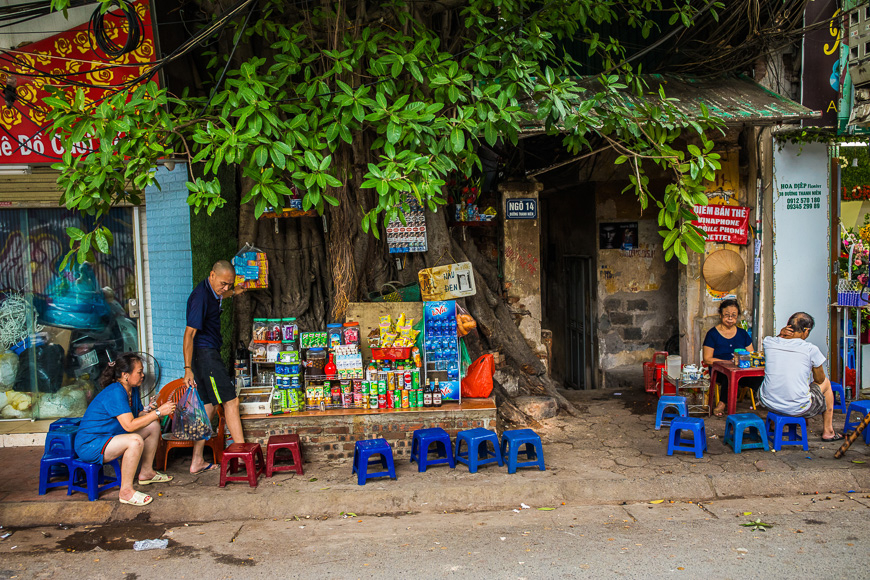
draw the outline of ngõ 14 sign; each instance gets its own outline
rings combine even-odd
[[[711,242],[727,243],[744,245],[748,244],[748,227],[750,208],[741,206],[711,205],[704,206],[696,205],[694,209],[699,219],[691,223],[702,228],[708,235],[706,241]]]
[[[86,23],[56,35],[19,48],[3,50],[4,63],[0,83],[5,84],[9,75],[15,78],[15,100],[11,108],[0,101],[0,164],[52,163],[60,160],[65,152],[57,136],[49,132],[50,124],[46,117],[49,108],[43,101],[52,85],[62,87],[70,100],[78,87],[83,87],[85,103],[97,105],[105,98],[124,88],[126,83],[148,71],[155,62],[155,51],[148,0],[137,0],[132,4],[144,24],[140,44],[135,50],[112,60],[97,49],[91,37]],[[105,33],[115,44],[124,45],[127,39],[127,22],[116,9],[104,22]],[[99,145],[87,139],[72,151],[73,155],[87,154]]]

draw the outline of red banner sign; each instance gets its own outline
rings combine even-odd
[[[60,141],[54,134],[48,134],[46,115],[48,108],[41,100],[49,94],[45,88],[49,86],[61,87],[70,95],[74,95],[77,88],[83,85],[86,103],[97,103],[119,90],[126,91],[124,83],[146,72],[155,59],[155,52],[148,0],[138,0],[133,4],[143,24],[141,43],[136,50],[111,61],[96,48],[86,23],[59,34],[16,49],[3,51],[3,70],[14,76],[16,97],[11,107],[0,99],[0,164],[17,164],[50,163],[58,161],[65,152]],[[118,10],[105,18],[106,35],[117,45],[124,45],[127,38],[127,23]],[[1,74],[0,86],[6,85],[8,74]],[[90,146],[72,153],[78,155],[89,152]]]
[[[709,205],[705,206],[697,205],[693,208],[700,219],[691,223],[700,227],[708,234],[707,242],[720,242],[744,245],[748,244],[748,227],[750,208],[746,207],[721,205]]]

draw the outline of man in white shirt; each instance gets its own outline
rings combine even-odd
[[[830,383],[822,367],[826,360],[818,347],[806,340],[814,325],[814,319],[807,313],[797,312],[790,317],[786,326],[777,337],[766,337],[763,341],[765,360],[765,376],[759,391],[759,399],[764,406],[777,413],[790,416],[811,417],[823,413],[824,426],[822,436],[822,441],[834,441],[843,439],[842,435],[835,432],[832,425],[833,411],[833,395]]]

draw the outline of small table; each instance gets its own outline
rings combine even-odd
[[[716,379],[717,373],[722,373],[726,375],[728,380],[728,398],[726,414],[734,414],[736,411],[738,384],[740,379],[747,377],[763,377],[766,369],[762,367],[740,368],[732,363],[728,362],[714,362],[710,367],[710,386],[711,390],[717,388]],[[712,397],[710,401],[712,404]]]
[[[712,407],[711,404],[712,400],[709,397],[710,380],[702,378],[691,381],[683,380],[681,377],[677,382],[676,389],[678,395],[681,395],[681,391],[700,391],[701,402],[706,398],[708,404],[687,404],[687,409],[689,414],[696,413],[700,413],[709,415]]]

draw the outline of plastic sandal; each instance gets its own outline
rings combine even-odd
[[[161,472],[156,472],[154,477],[148,480],[139,480],[138,483],[142,485],[148,485],[154,483],[167,483],[173,479],[173,477]]]
[[[130,500],[119,499],[120,503],[141,507],[146,505],[152,502],[153,498],[151,496],[139,491],[135,491],[133,495]]]

